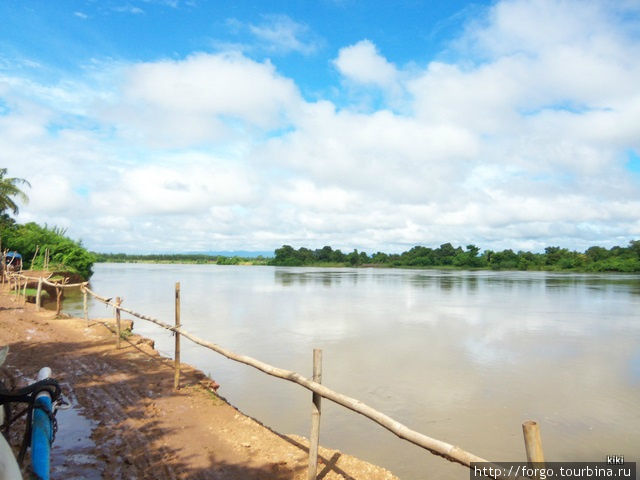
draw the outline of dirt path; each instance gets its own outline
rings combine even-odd
[[[244,415],[215,395],[210,380],[191,367],[183,364],[182,389],[173,392],[173,370],[170,361],[162,358],[151,348],[132,335],[119,351],[115,349],[115,337],[102,323],[92,322],[88,325],[81,319],[55,319],[52,311],[36,312],[33,304],[22,305],[4,291],[0,292],[0,345],[10,345],[7,369],[18,377],[34,379],[40,366],[49,365],[74,405],[73,409],[59,412],[59,429],[52,461],[52,478],[79,479],[211,479],[250,480],[255,479],[298,480],[307,479],[307,441],[299,437],[279,435]],[[397,478],[385,470],[334,450],[322,449],[318,470],[320,479],[389,480]]]

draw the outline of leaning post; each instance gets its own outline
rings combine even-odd
[[[176,330],[174,331],[175,339],[174,365],[175,369],[174,378],[174,389],[177,390],[179,389],[180,376],[180,334],[177,329],[179,329],[181,325],[180,310],[180,282],[176,282],[175,287],[175,326]]]
[[[309,454],[308,480],[316,480],[317,473],[318,455],[321,411],[321,396],[314,392],[312,395],[312,421],[310,437]],[[322,383],[322,349],[313,349],[313,381],[317,383]]]
[[[39,276],[38,283],[36,297],[36,311],[40,311],[41,307],[41,298],[42,288],[43,278]]]
[[[115,309],[116,331],[116,348],[119,349],[121,348],[121,316],[120,309],[121,301],[120,297],[116,297],[115,302]]]

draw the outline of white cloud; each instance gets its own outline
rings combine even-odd
[[[130,169],[123,169],[115,184],[95,192],[91,196],[91,204],[98,211],[117,213],[121,215],[201,215],[211,211],[211,207],[250,203],[254,195],[254,188],[251,184],[252,174],[241,167],[229,166],[214,158],[209,158],[198,155],[186,155],[175,159],[172,166],[146,165]]]
[[[126,5],[116,6],[118,7],[113,7],[113,11],[121,13],[128,13],[136,15],[144,14],[144,12],[141,8],[128,4],[124,4]]]
[[[124,72],[121,95],[105,110],[106,120],[114,121],[125,137],[165,146],[184,146],[217,140],[234,135],[245,135],[255,129],[267,130],[280,128],[288,124],[288,117],[300,100],[297,88],[291,80],[278,75],[271,62],[259,63],[238,54],[197,54],[179,62],[169,60],[133,65]]]
[[[363,40],[353,45],[342,48],[339,52],[338,57],[334,60],[334,64],[340,73],[348,79],[357,83],[374,85],[383,88],[390,88],[394,86],[398,79],[398,72],[395,66],[391,63],[379,53],[375,45],[370,40]]]
[[[319,47],[319,41],[310,31],[309,26],[295,21],[286,15],[268,15],[264,17],[265,21],[259,25],[249,25],[248,28],[251,34],[255,36],[260,42],[262,47],[271,52],[280,53],[298,52],[307,55],[316,52]]]

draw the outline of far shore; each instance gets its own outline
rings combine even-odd
[[[269,263],[269,259],[254,260],[249,258],[231,262],[225,261],[219,262],[214,260],[206,261],[182,260],[178,259],[172,260],[145,260],[133,259],[124,261],[99,261],[95,263],[104,264],[133,264],[200,265],[243,266],[264,266],[318,268],[343,268],[362,269],[366,268],[383,269],[403,269],[433,271],[456,271],[461,272],[465,271],[476,272],[540,272],[574,274],[620,274],[639,275],[640,272],[631,272],[615,270],[597,271],[576,268],[568,269],[552,268],[504,269],[446,265],[432,266],[376,264],[372,263],[356,265],[340,262],[317,262],[299,265],[278,265]]]

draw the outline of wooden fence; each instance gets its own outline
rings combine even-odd
[[[151,322],[175,334],[174,367],[174,388],[178,390],[180,379],[180,338],[184,337],[197,344],[214,351],[232,360],[252,367],[272,376],[295,383],[312,392],[312,422],[310,440],[308,480],[315,480],[317,473],[317,458],[321,411],[321,398],[326,398],[371,420],[403,439],[450,461],[458,463],[471,469],[474,463],[481,463],[494,467],[494,471],[498,472],[503,470],[487,460],[446,442],[435,439],[414,430],[356,399],[334,391],[321,384],[321,350],[313,349],[313,379],[309,379],[295,372],[273,366],[251,357],[233,352],[209,341],[201,339],[183,329],[180,316],[180,282],[175,284],[175,321],[172,325],[122,306],[122,301],[119,296],[114,299],[101,296],[89,289],[88,282],[69,284],[65,282],[52,282],[47,278],[39,277],[35,308],[40,309],[40,293],[43,284],[57,288],[57,313],[60,313],[60,292],[67,288],[80,288],[83,294],[83,303],[84,319],[88,322],[88,295],[105,304],[114,308],[116,324],[116,348],[120,349],[121,328],[120,313],[125,312],[137,318]],[[538,423],[534,421],[527,421],[522,425],[527,461],[531,463],[542,464],[544,460]],[[28,277],[23,274],[9,274],[9,283],[14,282],[19,301],[20,282],[25,281],[24,288],[26,292],[26,283],[35,281],[35,277]],[[493,478],[515,478],[505,475],[498,475]]]

